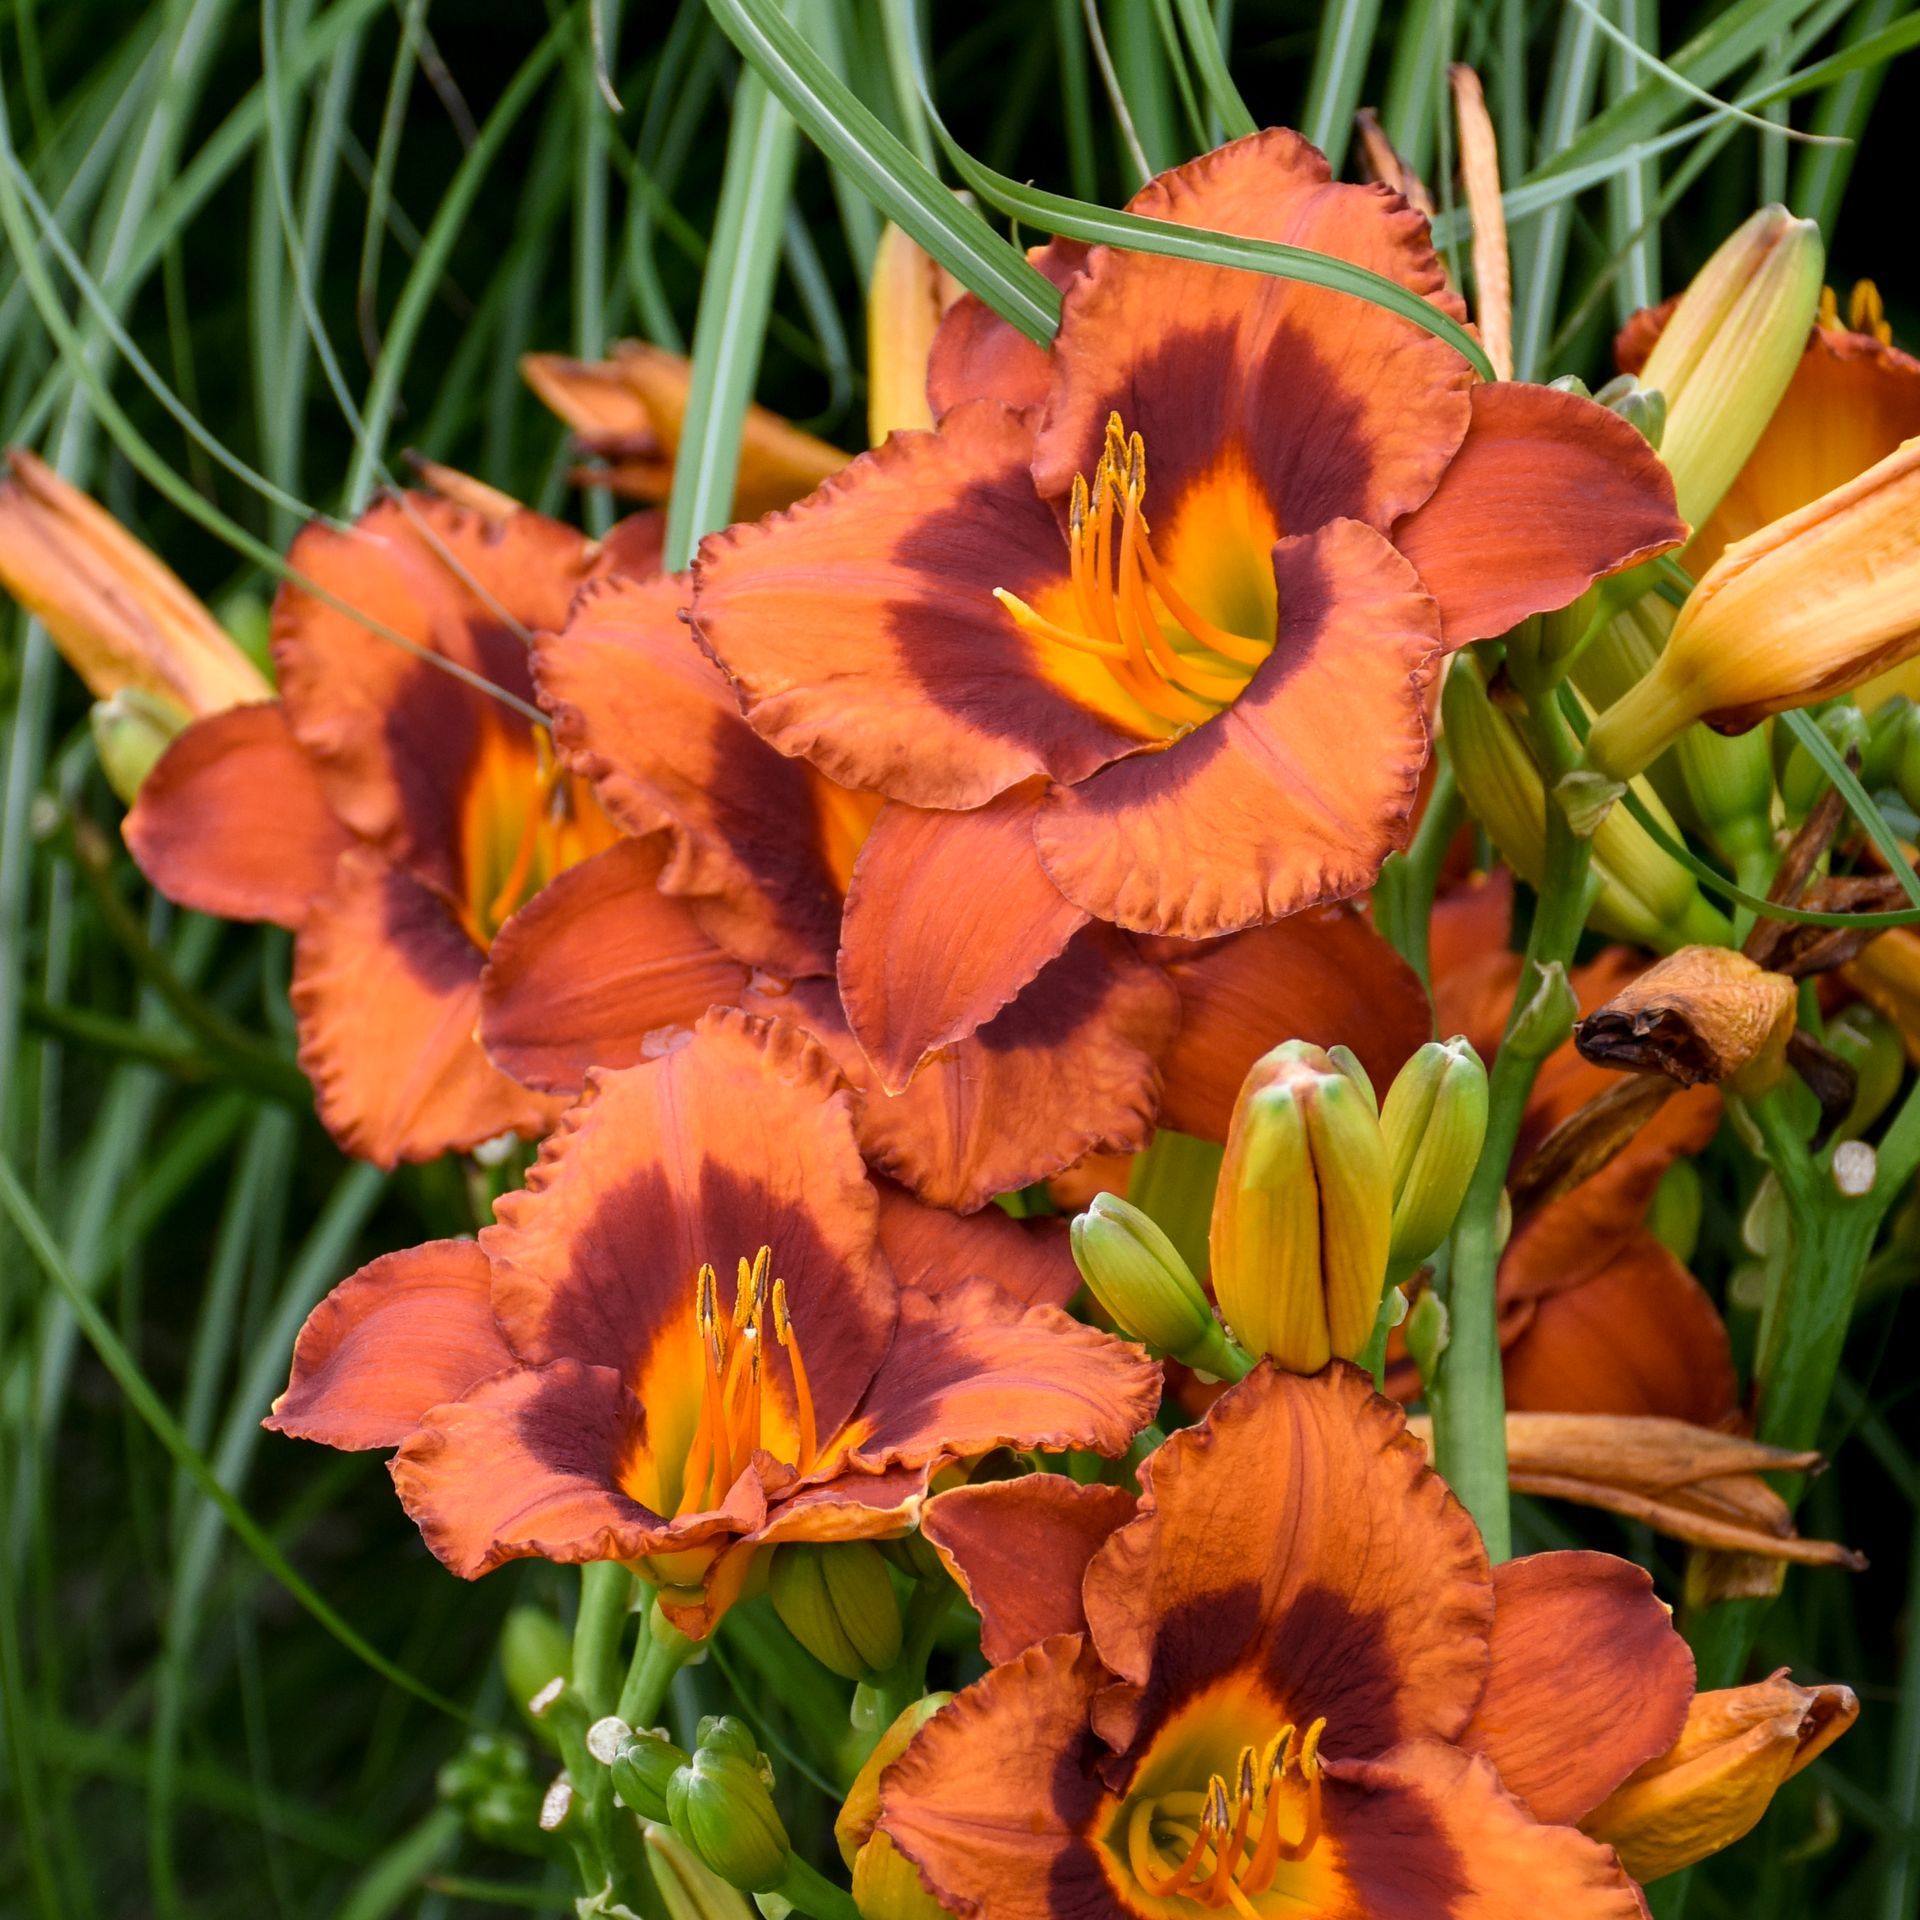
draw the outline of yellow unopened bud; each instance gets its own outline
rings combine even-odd
[[[1542,778],[1517,727],[1489,698],[1481,664],[1469,651],[1456,655],[1443,692],[1443,721],[1452,761],[1464,798],[1515,872],[1537,888],[1544,878],[1546,794]],[[1723,917],[1704,900],[1692,875],[1660,847],[1623,804],[1613,806],[1593,835],[1592,872],[1600,888],[1589,922],[1597,931],[1638,944],[1665,949],[1693,942],[1725,942],[1730,935]],[[1635,780],[1633,790],[1652,818],[1677,841],[1679,830],[1649,783]]]
[[[1203,1291],[1179,1251],[1155,1221],[1127,1201],[1103,1191],[1071,1225],[1071,1245],[1074,1259],[1091,1292],[1122,1332],[1199,1370],[1219,1375],[1235,1372],[1225,1338]]]
[[[1393,1183],[1391,1258],[1397,1263],[1422,1261],[1432,1254],[1450,1230],[1478,1162],[1487,1124],[1488,1090],[1486,1070],[1475,1049],[1463,1035],[1445,1042],[1431,1041],[1417,1051],[1394,1080],[1380,1114],[1390,1158]]]
[[[1798,1687],[1782,1671],[1747,1687],[1697,1694],[1679,1740],[1669,1752],[1645,1764],[1580,1824],[1584,1831],[1615,1848],[1629,1874],[1642,1884],[1679,1870],[1737,1841],[1760,1820],[1777,1789],[1842,1735],[1858,1715],[1858,1701],[1846,1686]]]
[[[797,1542],[780,1546],[774,1551],[769,1572],[769,1593],[777,1614],[799,1642],[832,1671],[854,1681],[890,1666],[900,1657],[901,1619],[886,1560],[873,1544],[866,1542],[822,1543]]]
[[[963,291],[960,283],[895,224],[886,224],[876,251],[868,291],[869,442],[877,447],[890,433],[933,425],[926,389],[929,351],[943,313]]]
[[[1696,529],[1705,523],[1752,452],[1797,368],[1818,308],[1825,257],[1817,225],[1774,204],[1754,214],[1722,244],[1681,297],[1640,374],[1641,387],[1664,393],[1667,414],[1659,448],[1674,478],[1680,516]]]
[[[854,1903],[863,1920],[948,1920],[949,1911],[927,1891],[915,1866],[897,1850],[889,1835],[881,1829],[866,1843],[853,1862],[851,1880]]]
[[[97,697],[105,701],[125,688],[136,688],[193,719],[236,705],[271,699],[269,682],[177,576],[97,504],[28,452],[8,455],[9,475],[0,485],[0,586],[46,626],[58,649]]]
[[[1392,1174],[1386,1141],[1367,1095],[1323,1050],[1292,1040],[1256,1061],[1237,1098],[1215,1200],[1210,1237],[1212,1272],[1222,1310],[1241,1344],[1294,1372],[1314,1373],[1335,1357],[1352,1359],[1367,1347],[1386,1276],[1393,1208]]]
[[[880,1815],[880,1779],[885,1770],[903,1755],[922,1725],[953,1697],[949,1692],[936,1692],[925,1696],[906,1707],[886,1729],[856,1775],[835,1822],[834,1834],[842,1859],[850,1867],[873,1833]]]
[[[757,1909],[735,1888],[718,1877],[670,1827],[649,1823],[643,1831],[653,1880],[669,1920],[757,1920]]]

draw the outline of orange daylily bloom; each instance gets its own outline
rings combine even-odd
[[[514,1558],[629,1561],[660,1586],[666,1609],[689,1633],[704,1634],[739,1594],[759,1548],[783,1541],[887,1537],[909,1531],[939,1465],[1005,1445],[1119,1453],[1159,1404],[1160,1371],[1142,1352],[1046,1306],[1026,1305],[971,1269],[974,1242],[961,1238],[936,1265],[939,1295],[900,1284],[888,1255],[889,1221],[856,1146],[850,1092],[817,1042],[783,1023],[716,1009],[681,1047],[647,1066],[598,1074],[546,1143],[523,1191],[504,1198],[478,1244],[447,1240],[383,1258],[342,1284],[310,1317],[270,1426],[339,1447],[393,1446],[395,1486],[432,1550],[469,1579]]]
[[[1577,1822],[1682,1735],[1693,1687],[1693,1662],[1641,1568],[1598,1553],[1544,1553],[1490,1568],[1472,1520],[1427,1466],[1399,1411],[1339,1364],[1308,1378],[1261,1368],[1142,1464],[1139,1509],[1129,1518],[1108,1490],[1053,1491],[1040,1475],[937,1498],[926,1521],[985,1605],[997,1666],[930,1719],[881,1781],[881,1826],[947,1906],[1010,1920],[1165,1920],[1184,1912],[1512,1916],[1538,1912],[1635,1920],[1641,1899],[1611,1850],[1575,1830]],[[1051,1604],[1017,1620],[1007,1604],[1038,1570]],[[1053,1550],[1036,1499],[1072,1515]]]
[[[0,483],[0,587],[44,623],[61,652],[100,700],[131,687],[156,698],[181,722],[271,697],[269,682],[175,574],[96,503],[28,451],[15,450],[6,455],[7,475]]]
[[[952,898],[917,882],[914,837],[936,817],[888,807],[771,748],[744,723],[728,683],[679,621],[680,582],[598,581],[580,595],[564,628],[536,637],[534,672],[562,754],[630,838],[563,875],[500,932],[482,988],[482,1038],[499,1066],[541,1091],[575,1092],[589,1065],[632,1065],[714,1003],[746,1006],[807,1025],[864,1093],[859,1124],[869,1162],[937,1204],[968,1210],[1098,1153],[1144,1146],[1159,1109],[1168,1124],[1223,1133],[1240,1080],[1258,1052],[1285,1036],[1331,1041],[1364,1029],[1370,1068],[1390,1074],[1427,1033],[1419,982],[1350,906],[1327,907],[1211,943],[1137,941],[1110,927],[1086,925],[983,1027],[964,1032],[944,1015],[975,958],[990,965],[1003,928],[1058,902],[1016,831],[1003,848],[997,893]],[[842,1003],[854,957],[841,951],[842,925],[877,835],[898,862],[896,972],[953,1036],[908,1087],[891,1093],[852,1037]],[[958,973],[910,973],[915,932],[944,921],[965,943]]]
[[[1664,468],[1626,423],[1575,396],[1511,382],[1478,386],[1457,352],[1374,305],[1305,285],[1118,250],[1054,248],[1040,264],[1066,283],[1062,329],[1047,355],[958,301],[929,364],[938,428],[893,436],[790,511],[710,537],[694,564],[691,620],[763,737],[844,785],[887,796],[853,878],[839,971],[850,1026],[886,1087],[903,1088],[926,1057],[985,1023],[1090,921],[1191,940],[1227,934],[1360,893],[1406,834],[1428,738],[1425,693],[1442,651],[1573,599],[1596,577],[1670,546],[1682,535]],[[1321,157],[1294,134],[1270,130],[1206,155],[1143,188],[1132,211],[1311,247],[1361,262],[1455,312],[1422,219],[1388,190],[1334,184]],[[907,895],[943,909],[901,914]]]
[[[571,477],[580,485],[608,485],[615,493],[649,502],[667,499],[691,384],[691,363],[684,357],[645,343],[625,340],[606,361],[586,362],[551,353],[530,353],[521,360],[521,373],[541,400],[573,428],[578,449],[604,464],[576,469]],[[736,515],[752,517],[792,503],[846,464],[848,455],[756,404],[749,406],[743,425],[733,508]]]
[[[1660,1180],[1674,1160],[1701,1152],[1719,1124],[1720,1099],[1705,1085],[1674,1093],[1606,1166],[1518,1222],[1498,1270],[1499,1323],[1508,1406],[1516,1411],[1661,1416],[1714,1427],[1735,1409],[1737,1385],[1726,1328],[1707,1291],[1643,1224]],[[1512,882],[1504,874],[1468,884],[1437,903],[1433,923],[1433,979],[1440,1030],[1464,1032],[1488,1059],[1496,1051],[1522,963],[1507,944]],[[1619,1076],[1581,1058],[1570,1039],[1543,1063],[1512,1164],[1518,1171],[1560,1123],[1618,1084]],[[1641,974],[1645,960],[1615,947],[1571,975],[1582,1014],[1590,1014]],[[1389,1390],[1404,1399],[1417,1393],[1418,1375],[1397,1332],[1390,1342]]]
[[[280,699],[232,707],[188,728],[152,769],[125,824],[126,841],[149,880],[181,904],[236,920],[268,920],[297,931],[291,994],[320,1116],[345,1150],[386,1166],[471,1146],[503,1133],[540,1134],[560,1108],[489,1064],[473,1035],[487,947],[510,913],[554,875],[618,837],[587,789],[558,763],[531,703],[527,632],[562,620],[572,591],[601,567],[650,563],[653,529],[629,523],[600,543],[523,508],[502,519],[421,494],[382,499],[346,532],[312,525],[293,543],[291,566],[339,604],[289,583],[272,615]]]

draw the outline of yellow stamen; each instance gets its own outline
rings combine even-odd
[[[1849,316],[1852,330],[1870,335],[1882,344],[1891,344],[1891,328],[1885,317],[1883,302],[1875,281],[1864,279],[1856,282],[1851,294]]]

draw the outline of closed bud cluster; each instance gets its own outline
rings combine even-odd
[[[1201,1371],[1223,1376],[1234,1370],[1233,1355],[1205,1294],[1167,1234],[1142,1210],[1109,1193],[1100,1193],[1072,1223],[1071,1242],[1074,1259],[1091,1292],[1121,1330],[1151,1348]]]
[[[901,1647],[901,1619],[886,1559],[871,1542],[820,1543],[800,1542],[779,1546],[772,1555],[768,1589],[776,1612],[797,1640],[829,1669],[852,1681],[886,1669],[898,1659]]]
[[[1416,1263],[1429,1257],[1447,1235],[1476,1168],[1486,1130],[1488,1107],[1487,1072],[1475,1049],[1463,1035],[1444,1042],[1428,1042],[1407,1062],[1389,1089],[1380,1117],[1392,1168],[1393,1206],[1390,1257],[1394,1263]]]
[[[1236,1103],[1216,1193],[1210,1236],[1212,1274],[1222,1310],[1242,1345],[1297,1373],[1315,1373],[1332,1359],[1357,1357],[1371,1337],[1385,1279],[1393,1214],[1393,1183],[1387,1145],[1370,1091],[1318,1047],[1292,1040],[1264,1055],[1249,1073]]]
[[[1641,371],[1639,387],[1663,393],[1667,409],[1659,446],[1673,477],[1681,517],[1697,529],[1707,520],[1752,452],[1796,370],[1818,307],[1825,259],[1817,225],[1776,205],[1759,210],[1722,244],[1682,295]]]
[[[656,1730],[640,1730],[623,1742],[610,1765],[614,1787],[622,1803],[642,1818],[661,1823],[668,1818],[668,1789],[673,1776],[689,1763],[689,1755]]]
[[[1544,877],[1546,794],[1543,779],[1516,726],[1490,699],[1480,663],[1464,650],[1453,662],[1443,694],[1443,721],[1462,795],[1516,873],[1537,887]],[[1724,941],[1728,932],[1723,918],[1704,900],[1692,875],[1661,848],[1624,805],[1614,805],[1593,834],[1592,871],[1601,886],[1589,919],[1595,930],[1642,945],[1661,949],[1692,941]],[[1633,789],[1653,819],[1677,839],[1679,831],[1652,788],[1641,781]]]
[[[743,1724],[730,1716],[702,1720],[697,1751],[670,1775],[664,1796],[667,1820],[710,1869],[743,1892],[764,1892],[776,1886],[785,1875],[792,1845],[772,1798],[767,1768]]]
[[[1587,744],[1590,764],[1616,780],[1638,772],[1694,721],[1735,734],[1774,713],[1808,705],[1861,685],[1920,648],[1920,441],[1916,439],[1826,495],[1729,546],[1688,597],[1655,668],[1597,720]]]

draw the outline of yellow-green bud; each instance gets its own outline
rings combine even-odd
[[[1698,1171],[1691,1160],[1678,1159],[1669,1167],[1656,1188],[1646,1219],[1647,1229],[1684,1265],[1690,1263],[1697,1244],[1703,1211],[1703,1191]]]
[[[1640,373],[1640,387],[1664,393],[1667,409],[1660,449],[1674,479],[1680,515],[1695,530],[1709,518],[1757,444],[1799,364],[1817,309],[1825,264],[1818,226],[1774,204],[1755,213],[1720,246],[1683,294]]]
[[[471,1832],[487,1844],[526,1854],[538,1854],[542,1849],[538,1826],[543,1790],[536,1780],[527,1750],[517,1742],[488,1732],[472,1734],[458,1754],[441,1767],[435,1779],[439,1801],[459,1812]]]
[[[850,1869],[873,1833],[880,1815],[880,1780],[886,1769],[902,1756],[922,1725],[954,1697],[948,1692],[934,1692],[908,1705],[886,1728],[856,1774],[834,1826],[835,1841],[844,1862]]]
[[[854,1859],[851,1877],[853,1900],[863,1920],[950,1920],[949,1912],[926,1889],[915,1866],[902,1855],[884,1830],[877,1830]]]
[[[666,1811],[672,1827],[719,1877],[746,1892],[767,1892],[784,1877],[791,1846],[760,1763],[724,1745],[703,1746],[671,1777],[666,1794]]]
[[[121,801],[131,807],[149,773],[188,720],[175,703],[130,684],[93,705],[89,717],[97,755],[110,787]]]
[[[798,1641],[832,1671],[854,1681],[890,1666],[900,1657],[902,1623],[885,1557],[869,1542],[826,1543],[800,1542],[776,1547],[769,1570],[769,1592],[776,1612]]]
[[[668,1790],[674,1774],[689,1763],[689,1755],[656,1730],[639,1730],[623,1742],[611,1765],[612,1782],[621,1802],[639,1816],[657,1822],[667,1820]]]
[[[509,1696],[531,1731],[556,1753],[559,1749],[558,1734],[549,1720],[531,1712],[530,1703],[556,1678],[566,1679],[571,1673],[571,1637],[553,1616],[534,1606],[516,1606],[508,1612],[500,1637],[499,1654]]]
[[[1275,1048],[1254,1064],[1237,1098],[1215,1200],[1210,1237],[1212,1272],[1221,1308],[1240,1344],[1294,1372],[1313,1373],[1334,1357],[1353,1358],[1367,1346],[1381,1300],[1389,1249],[1393,1192],[1387,1144],[1367,1095],[1323,1050],[1294,1040]]]
[[[1222,1331],[1204,1294],[1177,1248],[1153,1219],[1127,1201],[1103,1191],[1071,1225],[1071,1245],[1074,1259],[1091,1292],[1121,1330],[1149,1347],[1205,1372],[1222,1373],[1228,1351]]]
[[[1804,745],[1795,740],[1780,775],[1780,795],[1789,821],[1803,820],[1830,784],[1825,772]],[[1844,760],[1850,754],[1864,754],[1871,737],[1868,722],[1855,704],[1841,700],[1814,717],[1820,730]]]
[[[1856,1092],[1850,1112],[1837,1131],[1836,1139],[1858,1138],[1870,1130],[1896,1097],[1905,1074],[1905,1050],[1898,1030],[1872,1008],[1859,1002],[1845,1009],[1826,1029],[1825,1045],[1855,1070]]]
[[[1465,650],[1454,659],[1443,693],[1443,723],[1455,772],[1468,807],[1487,830],[1513,870],[1537,888],[1544,878],[1546,796],[1543,779],[1516,725],[1489,699],[1482,666]],[[1623,803],[1612,807],[1593,835],[1592,873],[1601,886],[1589,920],[1597,931],[1659,950],[1690,944],[1726,944],[1730,936],[1724,918],[1704,900],[1693,877],[1655,842]],[[1632,788],[1653,819],[1677,841],[1678,828],[1650,785],[1637,779]]]
[[[1404,1066],[1390,1088],[1380,1116],[1393,1176],[1392,1261],[1411,1263],[1427,1259],[1447,1236],[1478,1162],[1487,1124],[1488,1090],[1486,1070],[1473,1046],[1463,1035],[1425,1044]]]
[[[756,1909],[739,1891],[713,1873],[698,1856],[669,1826],[650,1822],[643,1834],[652,1879],[669,1920],[758,1920]]]

